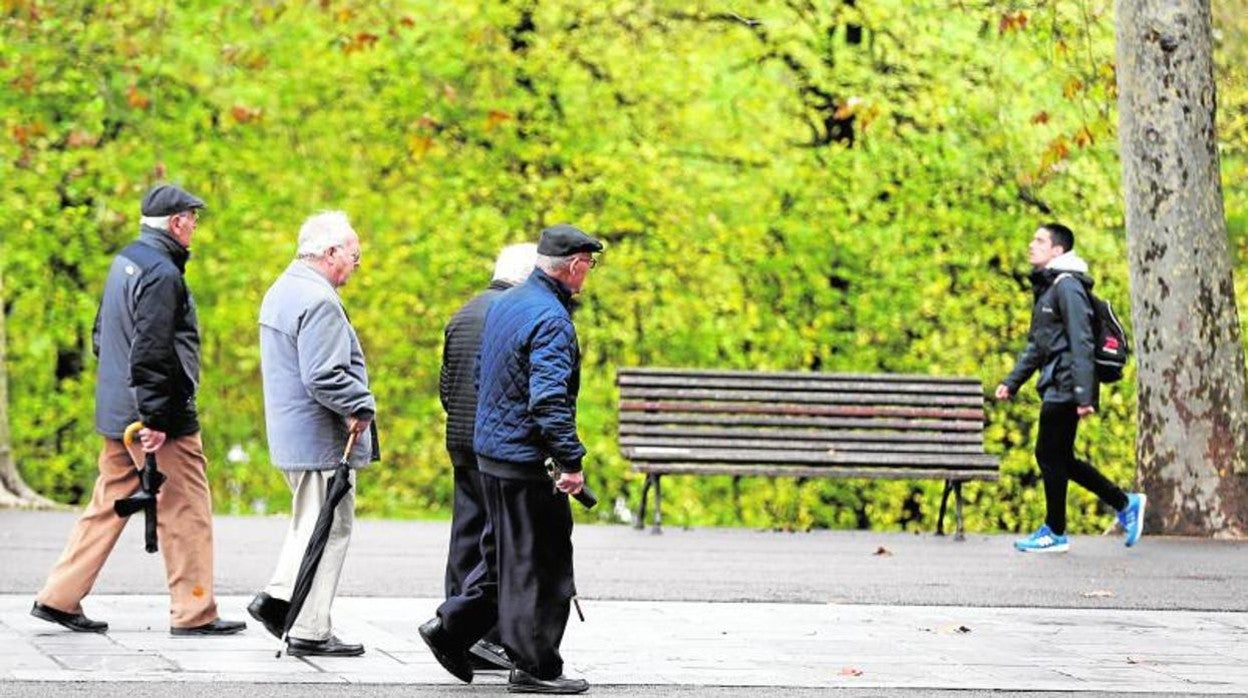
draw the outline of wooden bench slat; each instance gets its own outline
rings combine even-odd
[[[664,376],[680,378],[734,378],[757,379],[794,379],[812,382],[843,380],[886,383],[907,382],[955,385],[960,384],[982,385],[978,380],[966,377],[955,377],[933,376],[918,374],[882,374],[836,373],[796,371],[765,371],[669,368],[663,367],[626,367],[617,369],[617,376],[632,376],[655,377]]]
[[[957,444],[982,445],[982,439],[978,434],[963,432],[926,432],[871,430],[786,428],[776,427],[762,428],[749,426],[723,428],[659,424],[644,424],[625,422],[619,425],[618,432],[621,437],[646,436],[658,436],[676,438],[708,438],[741,439],[760,438],[795,439],[813,441],[821,440],[831,442],[840,440],[851,441],[920,442],[939,444]]]
[[[834,467],[814,468],[797,466],[791,467],[773,467],[742,465],[719,466],[712,471],[705,464],[676,462],[657,464],[638,462],[635,467],[639,473],[713,475],[815,478],[827,477],[877,479],[934,479],[956,481],[978,480],[995,481],[999,479],[999,473],[995,470],[971,471],[947,469],[915,469]]]
[[[619,374],[616,381],[622,392],[655,389],[688,389],[692,388],[711,389],[763,391],[792,393],[833,391],[851,393],[909,393],[931,395],[941,394],[983,396],[984,392],[983,386],[977,382],[956,383],[944,382],[937,383],[921,382],[880,382],[849,379],[806,381],[791,379],[704,378],[694,379],[669,376],[650,377]]]
[[[784,450],[750,450],[667,447],[631,447],[622,450],[630,460],[656,462],[697,462],[775,464],[780,463],[846,465],[891,465],[899,467],[942,466],[958,469],[996,468],[999,460],[994,456],[983,454],[920,454],[916,453],[896,454],[841,450],[831,450],[827,452]]]
[[[716,403],[784,404],[873,405],[949,406],[980,407],[983,403],[983,395],[939,395],[896,393],[787,392],[776,392],[690,388],[682,389],[655,388],[651,389],[621,389],[620,398],[631,403],[670,400],[678,403],[702,401]]]
[[[660,414],[640,412],[621,412],[619,416],[620,423],[652,423],[761,426],[821,427],[857,429],[861,428],[930,431],[954,431],[981,432],[983,427],[982,420],[945,421],[892,419],[866,419],[808,416],[775,416],[748,414],[734,415],[689,413],[679,414]]]
[[[619,443],[620,447],[694,447],[719,449],[774,450],[796,450],[825,452],[831,450],[868,451],[899,453],[983,453],[979,443],[953,444],[940,444],[917,442],[809,441],[780,438],[770,440],[762,439],[729,439],[647,436],[620,437]]]
[[[917,407],[901,405],[861,405],[849,404],[837,405],[825,404],[821,405],[732,402],[644,401],[627,400],[620,403],[619,408],[621,412],[660,412],[669,414],[684,413],[762,414],[866,417],[905,417],[929,419],[983,419],[983,412],[980,404],[936,407]]]

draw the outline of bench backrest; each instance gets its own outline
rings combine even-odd
[[[930,476],[947,477],[946,470],[996,472],[997,458],[983,455],[984,392],[979,379],[886,374],[877,375],[642,368],[622,368],[618,371],[620,447],[639,470],[690,472],[728,465],[803,466],[803,470],[818,468],[888,469],[900,471],[890,476],[902,477],[912,469],[927,469]],[[725,469],[720,472],[756,472]]]

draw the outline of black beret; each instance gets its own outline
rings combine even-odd
[[[582,252],[601,252],[604,248],[602,243],[573,226],[565,224],[559,224],[543,230],[540,237],[537,249],[538,254],[551,257],[562,257]]]
[[[177,186],[168,184],[159,184],[152,188],[143,198],[141,204],[141,215],[155,217],[168,216],[186,211],[205,207],[204,201]]]

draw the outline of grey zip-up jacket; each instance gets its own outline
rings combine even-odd
[[[347,437],[347,417],[373,418],[377,409],[371,392],[361,345],[335,289],[319,271],[296,259],[266,292],[259,314],[261,360],[267,433],[271,462],[285,471],[331,469],[340,461]],[[350,459],[351,467],[363,467],[378,457],[375,427],[370,438],[361,438],[354,447]]]
[[[1036,386],[1044,402],[1096,406],[1100,390],[1095,375],[1095,339],[1093,335],[1093,310],[1089,295],[1094,282],[1088,274],[1087,264],[1072,251],[1055,259],[1044,269],[1032,273],[1034,302],[1027,346],[1020,355],[1013,370],[1003,382],[1014,395],[1037,369],[1040,373]]]
[[[163,231],[142,225],[139,239],[121,251],[114,259],[108,274],[93,329],[93,351],[98,359],[95,418],[97,431],[108,438],[120,439],[127,425],[138,420],[173,439],[200,431],[195,398],[199,381],[200,345],[195,303],[182,275],[190,253]]]

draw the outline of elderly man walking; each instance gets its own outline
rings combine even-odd
[[[174,185],[157,185],[142,198],[140,238],[122,250],[112,262],[95,322],[93,345],[98,361],[95,426],[104,439],[91,501],[79,519],[62,554],[32,606],[32,615],[79,632],[106,632],[109,624],[86,617],[80,602],[88,594],[128,520],[114,513],[113,501],[132,495],[139,486],[139,470],[145,452],[154,453],[166,480],[157,497],[158,533],[171,598],[170,619],[172,635],[229,635],[245,629],[245,622],[219,619],[213,588],[213,530],[211,499],[195,399],[199,381],[200,346],[195,304],[183,276],[203,200]],[[128,448],[121,440],[127,425],[142,420],[141,445]]]
[[[524,283],[502,294],[487,310],[479,357],[479,390],[473,441],[492,535],[483,537],[483,563],[470,575],[463,592],[446,600],[418,631],[442,666],[463,682],[473,680],[467,650],[496,623],[502,643],[515,666],[509,677],[509,692],[568,694],[587,691],[587,681],[565,677],[559,649],[575,592],[571,539],[572,519],[567,496],[579,493],[584,485],[582,462],[586,451],[576,431],[576,405],[580,382],[580,351],[570,312],[573,295],[580,292],[603,244],[570,225],[557,225],[543,231],[538,246],[537,268]],[[562,471],[553,488],[544,466],[549,458]]]
[[[480,476],[473,444],[477,406],[476,364],[486,313],[491,303],[506,290],[522,282],[532,273],[537,256],[536,245],[528,242],[505,247],[498,255],[491,284],[458,309],[445,328],[443,357],[440,375],[440,399],[447,416],[446,446],[453,469],[453,502],[451,532],[445,580],[446,599],[456,596],[465,589],[468,576],[482,561],[482,535],[487,532],[487,514],[481,491]],[[470,649],[474,669],[512,669],[512,664],[500,646],[496,630],[492,630]]]
[[[268,290],[260,308],[260,348],[268,443],[272,463],[282,471],[293,495],[291,522],[270,583],[249,605],[248,612],[279,638],[300,564],[326,497],[328,485],[351,432],[359,437],[349,457],[353,468],[361,468],[378,459],[376,431],[372,426],[376,408],[360,343],[337,293],[360,265],[361,245],[345,214],[334,211],[313,215],[301,226],[296,258]],[[352,470],[351,489],[336,508],[327,543],[309,593],[289,635],[286,652],[292,656],[357,656],[364,653],[364,646],[341,641],[333,634],[330,613],[353,526],[355,474]]]

